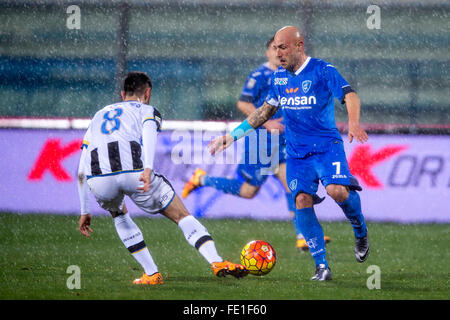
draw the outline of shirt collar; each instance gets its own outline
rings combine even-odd
[[[295,72],[295,75],[299,75],[302,70],[306,67],[309,62],[311,58],[312,57],[307,57],[307,58],[300,68]]]

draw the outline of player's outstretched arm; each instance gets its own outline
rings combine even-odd
[[[257,109],[253,112],[236,128],[229,134],[217,138],[211,141],[208,146],[210,153],[213,155],[225,149],[235,141],[245,136],[253,130],[258,128],[268,120],[274,115],[278,108],[271,105],[265,102],[261,107]]]
[[[262,125],[272,117],[276,112],[278,108],[271,105],[266,102],[261,106],[261,107],[257,109],[251,114],[246,119],[251,126],[255,129],[256,129]]]
[[[359,123],[360,119],[360,100],[358,96],[355,92],[350,92],[345,95],[345,101],[347,108],[348,113],[349,121],[348,135],[350,144],[353,140],[353,138],[362,143],[366,142],[368,140],[368,136],[365,130],[361,128]]]

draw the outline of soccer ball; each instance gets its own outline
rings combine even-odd
[[[255,275],[260,276],[268,274],[272,270],[276,263],[276,255],[275,251],[272,246],[268,243],[264,241],[260,240],[253,240],[245,245],[241,253],[241,264],[245,266],[249,271],[249,273]]]

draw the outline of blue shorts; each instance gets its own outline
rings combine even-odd
[[[274,154],[265,151],[267,150],[271,150],[272,140],[268,139],[268,144],[264,145],[265,150],[261,150],[258,148],[254,150],[252,148],[247,137],[246,138],[243,157],[237,169],[238,176],[246,182],[257,187],[261,186],[267,179],[271,173],[279,164],[286,162],[286,145],[284,135],[280,135],[278,143],[275,144],[273,150]],[[257,155],[261,151],[269,157],[261,159]]]
[[[328,150],[323,152],[310,153],[303,158],[288,158],[286,162],[286,172],[288,185],[294,197],[301,192],[313,195],[317,193],[319,180],[325,187],[330,184],[334,184],[347,186],[352,190],[362,190],[357,180],[351,174],[344,150],[342,141],[337,140],[330,144]]]

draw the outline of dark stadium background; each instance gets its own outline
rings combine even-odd
[[[99,107],[119,98],[117,90],[125,70],[141,69],[148,71],[155,83],[153,103],[159,107],[165,119],[209,119],[216,120],[243,119],[235,105],[244,81],[252,69],[264,61],[264,44],[282,25],[298,25],[305,34],[305,47],[307,54],[332,62],[348,80],[359,94],[363,103],[362,122],[397,124],[449,124],[449,44],[448,3],[444,1],[383,1],[381,7],[381,29],[368,29],[368,1],[219,1],[133,1],[122,4],[117,1],[0,1],[1,48],[0,54],[1,90],[1,116],[31,116],[90,117]],[[78,4],[81,10],[81,29],[68,29],[66,7]],[[339,106],[337,110],[337,121],[346,121],[345,109]]]

